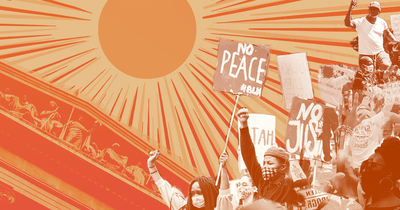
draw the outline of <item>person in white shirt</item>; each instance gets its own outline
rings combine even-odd
[[[172,210],[182,210],[186,208],[186,200],[184,197],[182,192],[176,188],[171,186],[171,184],[167,181],[163,179],[159,173],[157,168],[156,165],[156,161],[161,153],[157,150],[154,151],[150,152],[150,156],[148,159],[147,163],[148,165],[149,171],[159,190],[163,199],[166,203],[169,209]]]
[[[386,104],[379,113],[368,119],[363,120],[361,123],[354,128],[350,144],[351,154],[352,154],[353,166],[354,169],[360,168],[362,161],[366,160],[370,156],[374,153],[374,151],[381,143],[384,137],[384,131],[387,126],[386,124],[392,125],[395,123],[400,123],[400,115],[396,114],[396,112],[399,108],[399,104]]]
[[[222,164],[221,176],[226,179],[221,178],[221,188],[219,192],[214,179],[209,176],[199,176],[194,178],[189,185],[189,191],[187,200],[184,198],[182,192],[171,186],[169,182],[163,179],[160,175],[156,166],[156,161],[160,154],[157,150],[150,152],[150,156],[148,160],[148,167],[151,175],[160,191],[162,197],[170,209],[177,210],[226,210],[233,209],[231,202],[233,196],[230,196],[229,181],[225,163],[227,158],[219,162]]]
[[[365,56],[369,57],[373,59],[375,63],[375,69],[379,69],[382,71],[386,71],[391,65],[391,61],[389,55],[385,51],[383,45],[384,37],[390,41],[397,41],[393,34],[391,33],[385,20],[378,17],[381,11],[380,3],[376,1],[372,1],[369,5],[369,14],[365,17],[359,18],[352,20],[351,15],[352,10],[357,6],[357,2],[355,0],[351,0],[351,3],[347,14],[344,21],[345,25],[350,28],[354,29],[358,32],[359,42],[359,60]]]
[[[220,157],[221,171],[221,183],[219,193],[217,200],[217,205],[216,210],[233,210],[233,209],[237,210],[252,203],[253,201],[254,193],[258,190],[253,184],[251,178],[247,175],[243,175],[239,182],[237,183],[237,187],[236,191],[239,202],[236,202],[233,198],[232,194],[230,191],[229,177],[228,176],[226,167],[226,163],[228,156],[226,152],[223,152]]]
[[[240,180],[237,184],[237,196],[239,200],[238,206],[246,206],[252,203],[255,199],[255,194],[257,191],[257,187],[255,186],[254,185],[250,175],[243,175]]]

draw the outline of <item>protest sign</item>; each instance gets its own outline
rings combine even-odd
[[[333,105],[337,107],[339,106],[342,95],[342,87],[343,85],[353,81],[355,75],[355,71],[336,65],[322,65],[319,70],[318,81],[318,85],[322,99],[326,102]]]
[[[301,98],[308,99],[313,99],[313,92],[310,74],[308,64],[307,58],[305,53],[296,53],[298,54],[282,55],[277,56],[278,63],[278,67],[282,90],[283,95],[286,109],[291,109],[292,103],[292,98],[296,96]]]
[[[293,181],[295,182],[299,180],[307,179],[306,175],[305,174],[299,164],[298,160],[291,160],[290,163],[290,170],[292,177]]]
[[[306,100],[294,97],[286,131],[286,148],[290,153],[300,155],[300,152],[303,147],[305,148],[305,156],[314,157],[318,155],[317,138],[319,134],[318,132],[322,132],[321,128],[323,112],[325,106],[323,103],[313,100]]]
[[[263,45],[258,45],[239,43],[223,39],[220,39],[219,42],[217,58],[218,61],[216,71],[214,75],[213,86],[214,90],[221,91],[230,92],[234,94],[238,94],[255,97],[260,97],[261,95],[263,86],[267,77],[267,73],[270,57],[270,50],[269,46]]]
[[[400,81],[395,81],[397,82],[388,83],[384,84],[383,87],[383,92],[382,90],[385,99],[385,103],[389,103],[400,102]]]
[[[393,34],[397,40],[400,40],[400,15],[391,15],[390,17],[392,29],[393,29]]]
[[[299,191],[299,193],[303,195],[305,198],[305,205],[307,210],[313,210],[317,209],[317,208],[322,201],[329,199],[329,194],[319,191],[315,189],[311,188],[312,189],[308,189]]]
[[[258,161],[261,165],[263,162],[264,154],[267,149],[273,146],[277,146],[275,138],[275,129],[276,117],[272,115],[260,114],[249,114],[248,123],[249,132],[253,143],[254,144]],[[247,169],[243,161],[242,155],[239,147],[238,152],[238,166],[240,171]],[[239,129],[240,127],[240,121],[239,123]],[[240,133],[240,129],[239,130]]]

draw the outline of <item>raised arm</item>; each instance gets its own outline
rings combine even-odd
[[[232,196],[230,192],[229,179],[226,166],[226,162],[228,158],[228,154],[225,150],[221,155],[219,160],[221,167],[221,183],[219,191],[219,194],[217,198],[216,210],[233,210],[232,200]]]
[[[237,115],[241,125],[240,132],[240,146],[243,159],[244,162],[255,185],[258,186],[261,181],[263,180],[262,176],[262,172],[260,164],[258,162],[254,146],[251,139],[247,122],[249,115],[247,108],[243,108],[239,110]]]
[[[388,27],[385,31],[384,29],[384,34],[383,34],[385,38],[386,38],[391,42],[398,41],[389,29]]]
[[[172,188],[171,184],[167,181],[163,179],[162,178],[156,166],[156,162],[160,154],[161,153],[157,150],[150,152],[150,157],[148,158],[147,165],[148,165],[149,171],[159,190],[163,199],[169,208],[174,210],[180,208],[186,203],[177,197],[179,196],[175,196],[176,194]]]
[[[352,22],[351,14],[352,10],[356,7],[358,2],[354,0],[351,0],[351,2],[349,8],[349,9],[344,20],[345,26],[346,26],[350,28],[355,29],[356,27]]]
[[[226,162],[228,158],[228,155],[226,151],[225,151],[221,154],[220,158],[221,172],[221,183],[220,188],[221,190],[225,190],[229,189],[229,179],[227,171]]]
[[[154,181],[156,182],[161,179],[161,177],[156,166],[156,162],[160,154],[161,153],[157,150],[150,152],[150,156],[147,161],[147,166],[148,164],[149,171]]]

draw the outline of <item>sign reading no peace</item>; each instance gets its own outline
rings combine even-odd
[[[214,75],[213,88],[217,91],[222,91],[254,97],[260,97],[262,93],[262,89],[267,77],[267,74],[270,57],[270,46],[262,45],[247,44],[221,39],[219,41],[217,60],[218,60],[216,71]]]

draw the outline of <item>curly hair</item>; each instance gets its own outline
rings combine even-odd
[[[219,190],[217,186],[215,186],[215,180],[208,176],[201,176],[194,178],[191,182],[189,186],[189,190],[187,202],[187,210],[193,210],[198,209],[192,205],[192,197],[193,195],[191,191],[192,185],[197,182],[198,182],[205,201],[205,210],[213,210],[216,206],[217,197],[219,193]]]
[[[329,78],[334,77],[334,70],[333,66],[329,65],[322,65],[321,68],[321,73],[324,78]]]

